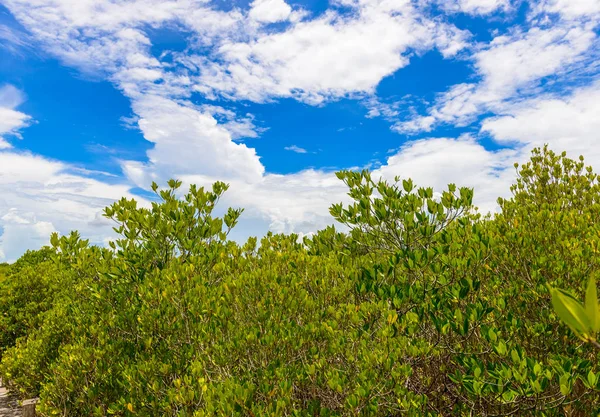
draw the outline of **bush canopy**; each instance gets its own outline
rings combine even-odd
[[[518,167],[511,198],[498,200],[499,212],[484,217],[473,208],[473,190],[451,184],[440,194],[398,177],[392,184],[372,177],[368,171],[336,173],[348,187],[351,205],[334,204],[329,211],[345,232],[331,226],[301,240],[296,234],[271,234],[239,244],[227,238],[243,211],[229,208],[221,218],[213,212],[228,185],[218,182],[208,189],[191,186],[183,198],[177,198],[182,182],[171,180],[165,190],[153,185],[157,198],[148,209],[124,198],[105,209],[105,216],[114,220],[119,237],[104,248],[91,245],[77,234],[50,237],[52,246],[26,253],[14,265],[0,265],[0,375],[11,390],[24,398],[39,396],[38,412],[44,416],[457,416],[596,416],[600,408],[599,346],[594,336],[600,324],[595,282],[600,270],[600,187],[597,176],[581,159],[574,161],[545,147],[534,150],[528,163]]]

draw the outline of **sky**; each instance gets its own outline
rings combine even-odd
[[[449,183],[475,188],[475,203],[482,212],[495,211],[498,196],[508,196],[516,174],[513,163],[527,161],[532,148],[545,144],[574,158],[581,154],[600,173],[600,0],[202,0],[0,0],[0,261],[13,261],[26,250],[48,244],[50,233],[77,230],[94,244],[104,244],[113,237],[112,222],[102,217],[102,209],[121,197],[136,198],[143,205],[154,199],[149,189],[153,180],[162,185],[171,178],[206,186],[218,180],[231,184],[220,205],[246,208],[232,236],[238,240],[268,231],[309,234],[334,222],[327,211],[331,204],[347,200],[346,188],[334,175],[340,169],[370,169],[376,177],[393,180],[396,175],[441,191]]]

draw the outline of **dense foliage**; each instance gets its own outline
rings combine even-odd
[[[295,235],[268,235],[261,240],[250,239],[242,245],[226,239],[243,211],[229,209],[221,219],[212,213],[227,185],[217,182],[210,191],[192,186],[184,198],[177,198],[180,182],[170,180],[168,190],[152,185],[159,199],[146,209],[125,198],[107,208],[104,215],[114,220],[120,237],[107,248],[92,247],[76,233],[51,239],[53,247],[31,252],[0,272],[0,376],[24,397],[39,396],[41,415],[80,416],[288,416],[404,416],[592,416],[599,412],[600,374],[597,346],[579,339],[557,316],[551,302],[551,291],[582,300],[587,285],[600,272],[600,187],[597,176],[582,163],[544,149],[535,149],[530,161],[519,168],[511,199],[499,199],[500,213],[482,218],[472,206],[473,190],[450,185],[441,195],[401,178],[391,184],[373,179],[368,172],[339,172],[338,177],[347,184],[353,204],[331,206],[331,215],[348,230],[342,233],[330,227],[302,240]]]

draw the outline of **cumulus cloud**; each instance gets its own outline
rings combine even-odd
[[[254,0],[251,5],[249,16],[250,18],[263,23],[273,23],[285,20],[291,15],[292,9],[284,0]]]
[[[12,135],[20,138],[19,130],[28,125],[31,118],[27,115],[21,112],[8,108],[4,108],[0,107],[0,143],[4,143],[7,144],[3,147],[9,147],[9,145],[4,138],[4,136]]]
[[[328,210],[331,203],[341,201],[347,201],[346,188],[333,173],[319,170],[305,170],[300,172],[286,175],[270,174],[264,175],[258,183],[249,184],[240,180],[229,182],[231,186],[223,201],[224,205],[236,206],[245,208],[245,217],[252,219],[263,219],[270,230],[277,232],[298,232],[309,233],[332,223]],[[202,183],[202,178],[192,176],[182,178],[187,182]]]
[[[248,42],[232,42],[222,44],[217,50],[217,59],[209,59],[204,56],[186,57],[186,61],[195,63],[199,74],[195,90],[213,97],[219,95],[232,99],[247,99],[259,102],[266,101],[274,97],[292,97],[314,104],[353,93],[371,93],[381,79],[409,63],[408,51],[428,49],[437,46],[446,56],[451,56],[464,47],[466,34],[441,22],[433,22],[426,19],[414,9],[410,2],[388,2],[381,0],[356,5],[357,11],[349,17],[331,11],[316,19],[299,22],[287,31],[275,33],[265,33]]]
[[[120,82],[141,80],[154,81],[159,74],[153,71],[161,63],[147,53],[151,43],[141,28],[156,27],[169,23],[176,23],[197,34],[196,40],[200,43],[209,43],[214,39],[225,37],[235,37],[243,20],[241,13],[237,10],[226,12],[215,10],[203,1],[193,0],[135,0],[119,2],[108,0],[8,0],[3,3],[46,50],[62,59],[65,63],[84,71],[109,77],[119,70],[123,78]]]
[[[482,125],[482,131],[489,133],[500,143],[508,145],[515,143],[528,149],[548,143],[553,149],[568,152],[571,157],[576,157],[583,154],[596,169],[600,171],[600,147],[598,147],[600,126],[600,80],[588,86],[578,88],[570,95],[566,97],[539,97],[518,104],[509,109],[501,116],[485,119]]]
[[[19,131],[30,123],[31,117],[14,109],[23,102],[24,96],[22,92],[12,85],[8,84],[0,87],[0,149],[5,149],[13,147],[6,139],[7,136],[21,137]]]
[[[298,222],[308,224],[315,194],[324,197],[318,201],[320,219],[327,214],[325,196],[332,195],[321,188],[332,179],[331,173],[301,172],[297,177],[268,175],[255,150],[235,141],[241,137],[257,136],[258,132],[250,117],[236,117],[217,107],[195,105],[189,99],[193,92],[214,96],[263,101],[279,97],[294,97],[314,104],[353,93],[372,92],[381,79],[408,63],[410,51],[438,48],[449,57],[464,46],[465,33],[442,22],[428,19],[408,1],[356,1],[345,4],[355,10],[348,16],[333,10],[307,21],[282,0],[255,0],[247,11],[236,9],[226,12],[215,10],[207,3],[189,0],[180,1],[133,0],[128,2],[55,0],[8,0],[7,5],[20,22],[51,52],[68,64],[85,71],[97,72],[111,80],[131,101],[137,125],[146,139],[154,144],[146,161],[122,160],[123,172],[132,184],[146,189],[152,180],[160,181],[171,177],[192,178],[207,183],[219,179],[234,184],[241,203],[247,203],[259,217],[266,217],[274,225]],[[151,43],[144,31],[145,26],[157,27],[167,23],[180,25],[191,32],[190,51],[207,46],[212,49],[212,59],[189,52],[184,56],[171,53],[178,65],[175,69],[151,54]],[[263,31],[249,22],[271,23],[289,19],[291,26],[281,31]],[[294,208],[281,209],[292,196],[298,198],[299,192],[310,194],[306,184],[313,184],[314,192],[304,205],[293,203]],[[251,198],[244,199],[244,189],[252,189]]]
[[[475,202],[483,212],[496,210],[496,197],[509,195],[509,186],[515,180],[514,162],[526,162],[533,148],[549,144],[550,148],[557,151],[566,151],[569,157],[574,158],[584,154],[587,163],[600,172],[600,151],[598,133],[600,129],[600,80],[588,85],[576,88],[567,96],[543,95],[505,107],[501,115],[487,118],[482,123],[481,131],[491,136],[500,146],[500,150],[489,150],[482,146],[473,136],[467,135],[457,138],[428,138],[408,142],[387,159],[386,163],[374,173],[390,180],[396,175],[412,177],[416,183],[441,189],[450,182],[475,188]]]
[[[10,108],[14,108],[22,104],[25,99],[24,93],[12,85],[6,84],[0,88],[0,107]]]
[[[219,179],[232,184],[222,204],[246,207],[243,224],[258,235],[267,227],[280,232],[311,232],[330,223],[329,204],[347,199],[345,186],[329,170],[307,170],[287,175],[268,174],[255,150],[239,139],[261,136],[251,114],[239,115],[215,103],[199,105],[194,98],[265,102],[290,97],[316,106],[345,97],[362,99],[369,111],[368,117],[398,118],[402,103],[386,103],[375,96],[380,80],[409,64],[412,55],[435,49],[448,59],[465,50],[477,76],[440,94],[427,113],[393,125],[401,133],[432,131],[439,123],[466,124],[485,111],[500,115],[484,121],[483,130],[507,147],[491,152],[470,136],[419,139],[404,144],[373,172],[389,180],[395,176],[412,177],[420,184],[443,188],[449,182],[475,187],[476,202],[483,211],[494,210],[496,196],[506,194],[514,175],[511,162],[525,158],[529,149],[548,135],[564,150],[577,141],[593,146],[590,132],[597,131],[597,87],[576,91],[570,98],[537,97],[540,79],[550,76],[558,77],[589,61],[590,52],[597,43],[591,2],[547,0],[531,13],[529,29],[515,28],[496,36],[488,45],[473,45],[470,34],[446,22],[443,17],[428,15],[423,3],[406,0],[336,0],[330,9],[314,18],[281,0],[256,0],[246,9],[217,10],[204,0],[135,0],[120,2],[105,0],[5,0],[5,4],[41,45],[68,65],[108,78],[130,101],[135,117],[127,119],[153,145],[144,161],[121,159],[126,184],[112,185],[85,177],[85,172],[62,163],[27,154],[0,151],[0,224],[4,229],[0,244],[5,257],[12,260],[23,248],[39,245],[49,231],[76,228],[95,241],[105,241],[109,229],[98,214],[101,208],[128,192],[131,186],[147,188],[152,181],[163,182],[170,177],[205,186]],[[183,30],[187,41],[185,52],[165,51],[166,55],[154,56],[147,29],[167,26]],[[507,0],[458,0],[446,4],[451,10],[482,16],[512,7]],[[14,89],[12,99],[0,106],[0,134],[15,135],[30,122],[30,117],[16,110]],[[570,130],[551,123],[537,131],[530,126],[560,114],[579,120],[581,125]],[[540,23],[544,14],[560,14],[558,24],[548,27]],[[293,144],[285,149],[296,152],[307,151]]]
[[[223,127],[230,133],[233,140],[238,140],[250,138],[257,138],[262,133],[269,129],[255,124],[254,116],[252,114],[248,113],[244,115],[238,115],[233,111],[219,106],[207,104],[197,107],[204,112],[218,120],[219,124]]]
[[[507,149],[492,151],[487,150],[471,136],[466,135],[458,138],[427,138],[409,142],[403,146],[393,155],[388,158],[385,165],[373,172],[391,181],[396,175],[405,178],[411,177],[419,186],[431,186],[438,191],[444,190],[449,183],[475,188],[475,203],[483,213],[496,211],[496,200],[498,196],[505,196],[514,177],[514,172],[507,168],[511,167],[518,155],[515,150]]]
[[[123,162],[125,170],[139,187],[148,188],[151,178],[163,178],[167,176],[180,177],[200,172],[204,175],[226,181],[235,178],[243,178],[249,182],[257,182],[262,176],[265,170],[254,150],[243,144],[233,142],[231,133],[223,126],[218,124],[215,118],[207,112],[203,112],[188,102],[177,102],[163,97],[151,95],[142,95],[132,103],[133,110],[139,116],[138,125],[147,140],[155,144],[148,153],[149,163],[144,165],[136,162]]]
[[[437,3],[446,10],[452,12],[460,12],[473,15],[486,15],[499,10],[508,10],[511,8],[511,4],[510,0],[455,0],[447,1],[449,0],[442,1],[438,0]]]
[[[416,116],[411,119],[397,122],[393,128],[399,132],[407,133],[430,132],[438,123],[452,123],[460,126],[471,123],[480,115],[486,112],[499,112],[506,105],[537,93],[540,80],[548,76],[559,79],[580,64],[593,62],[595,56],[592,48],[598,43],[593,24],[561,24],[547,28],[533,27],[527,31],[498,36],[472,56],[474,70],[480,78],[479,82],[457,84],[438,96],[433,106],[427,110],[429,114]]]
[[[13,151],[12,146],[3,138],[8,136],[21,137],[21,130],[31,123],[31,117],[15,109],[25,100],[24,92],[11,85],[0,86],[0,261],[11,261],[17,259],[26,249],[34,249],[48,243],[50,234],[55,231],[66,233],[72,229],[78,229],[88,238],[97,243],[101,243],[111,230],[109,224],[97,223],[101,209],[122,196],[134,197],[128,191],[129,187],[124,185],[111,185],[68,172],[78,172],[77,168],[57,161],[53,161],[28,153]]]
[[[0,248],[5,260],[11,261],[17,258],[27,249],[33,249],[48,243],[50,233],[57,230],[64,234],[75,229],[95,243],[102,243],[105,237],[111,235],[111,224],[98,221],[100,210],[123,196],[133,198],[127,185],[109,184],[81,176],[68,173],[69,165],[27,153],[22,153],[11,151],[0,151],[0,229],[4,231],[0,236]]]
[[[19,257],[26,250],[32,248],[38,248],[48,244],[50,234],[56,231],[52,223],[45,221],[37,221],[33,213],[19,214],[17,209],[11,208],[8,213],[1,217],[0,221],[3,225],[0,237],[0,261],[12,261]]]
[[[600,3],[596,0],[543,0],[533,4],[532,11],[534,16],[545,13],[553,13],[561,15],[563,18],[572,19],[594,20],[600,18]]]
[[[6,141],[4,139],[0,138],[0,150],[7,149],[12,147],[12,145]]]

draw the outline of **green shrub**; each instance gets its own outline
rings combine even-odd
[[[211,415],[298,416],[435,416],[508,415],[531,416],[593,415],[598,412],[599,387],[598,351],[593,344],[578,343],[569,327],[562,324],[553,308],[549,288],[572,288],[579,297],[598,272],[600,193],[596,175],[582,163],[536,148],[529,163],[520,168],[511,199],[499,199],[500,213],[482,218],[472,206],[473,191],[452,185],[436,199],[432,189],[418,188],[411,181],[398,179],[392,184],[372,179],[370,172],[340,172],[337,176],[347,184],[352,205],[332,205],[331,215],[350,230],[344,234],[331,226],[300,242],[297,235],[266,235],[259,243],[254,237],[241,246],[226,237],[243,211],[229,209],[221,219],[212,214],[227,185],[217,182],[210,191],[192,186],[182,199],[175,198],[181,183],[172,180],[165,191],[152,184],[158,199],[149,209],[138,207],[135,201],[123,199],[106,209],[106,216],[115,220],[120,237],[106,249],[90,246],[76,234],[51,239],[54,248],[36,262],[31,254],[1,282],[3,316],[1,376],[25,396],[39,395],[41,415],[84,416],[207,416]]]
[[[57,270],[48,258],[53,251],[49,248],[43,248],[37,251],[27,251],[18,261],[11,265],[5,264],[1,271],[0,288],[0,358],[6,349],[13,346],[18,338],[26,335],[32,330],[40,326],[40,315],[51,307],[54,295],[59,287],[57,280]]]

